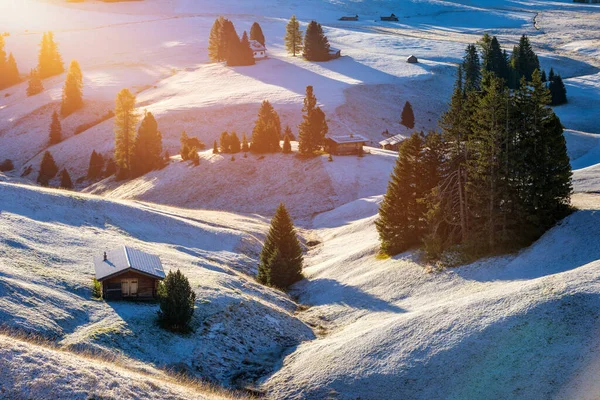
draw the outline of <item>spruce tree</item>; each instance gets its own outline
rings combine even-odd
[[[240,66],[247,66],[254,65],[255,63],[254,53],[250,45],[249,39],[246,31],[244,31],[239,45],[240,51]]]
[[[426,195],[419,192],[418,172],[423,149],[423,140],[420,134],[414,133],[400,145],[398,158],[390,179],[387,190],[379,209],[379,217],[376,224],[380,239],[382,253],[389,255],[397,255],[420,243],[424,232],[425,215],[418,203]]]
[[[52,32],[44,33],[40,48],[38,63],[38,69],[41,79],[60,74],[64,72],[64,65]]]
[[[302,279],[302,268],[303,260],[302,249],[298,240],[292,219],[282,202],[277,209],[274,217],[271,222],[271,226],[266,238],[260,257],[260,261],[257,279],[260,283],[283,289],[287,288],[294,283]]]
[[[16,61],[12,53],[9,54],[8,60],[6,64],[6,70],[4,71],[7,83],[7,86],[15,85],[21,81],[19,72]]]
[[[477,49],[475,45],[472,44],[467,46],[463,60],[462,66],[462,70],[464,75],[464,86],[466,91],[477,91],[480,89],[481,77],[481,69],[479,55]]]
[[[191,147],[188,153],[187,158],[188,159],[192,162],[194,166],[198,166],[200,163],[200,159],[198,153],[198,149],[194,146],[195,147]]]
[[[494,36],[490,38],[489,35],[485,34],[481,42],[483,51],[481,62],[481,66],[482,70],[493,73],[498,77],[504,79],[507,84],[509,77],[508,74],[508,65],[498,39]],[[485,44],[489,42],[489,46]]]
[[[405,127],[409,129],[413,129],[415,125],[415,119],[413,110],[411,104],[407,100],[403,108],[401,118],[401,124],[405,126]]]
[[[303,109],[303,120],[299,126],[298,138],[300,155],[310,155],[324,143],[325,137],[328,132],[328,128],[325,113],[317,106],[317,100],[314,94],[312,86],[307,86]]]
[[[219,152],[218,144],[216,140],[215,140],[213,145],[213,149],[212,153],[214,154],[218,154]]]
[[[541,77],[542,82],[546,82],[548,81],[547,76],[545,70],[542,70]]]
[[[193,315],[194,311],[196,296],[187,278],[179,269],[176,272],[170,271],[164,281],[159,284],[158,294],[160,306],[159,317],[159,322],[163,328],[179,332],[186,332],[189,328],[189,324]]]
[[[241,148],[241,143],[238,136],[237,136],[236,132],[232,132],[229,136],[229,151],[234,154],[240,152]]]
[[[249,144],[245,133],[244,132],[242,142],[241,151],[245,153],[249,151]]]
[[[70,176],[66,168],[65,168],[61,171],[60,176],[60,188],[67,189],[71,189],[73,188],[73,184]]]
[[[286,27],[286,32],[284,40],[286,47],[288,53],[293,55],[294,57],[302,52],[303,48],[303,34],[300,29],[300,25],[294,14],[288,23]]]
[[[315,21],[311,21],[307,28],[303,48],[303,57],[309,61],[327,61],[331,58],[329,54],[330,46],[327,37],[325,36],[321,25]]]
[[[43,186],[48,186],[50,180],[55,177],[58,172],[58,168],[51,153],[48,151],[46,151],[43,156],[40,166],[39,174],[37,180],[37,182]]]
[[[8,86],[7,73],[7,56],[5,48],[5,40],[3,35],[0,35],[0,90]]]
[[[52,116],[49,132],[49,144],[52,145],[60,143],[62,140],[62,130],[58,115],[56,111],[55,111]]]
[[[43,84],[38,71],[37,69],[32,69],[30,75],[30,77],[28,83],[27,94],[28,96],[32,96],[41,93],[44,89]]]
[[[180,148],[180,153],[182,160],[183,161],[187,161],[190,150],[188,143],[188,136],[185,130],[184,130],[181,135],[180,140],[181,147]]]
[[[113,158],[109,158],[106,163],[106,165],[104,173],[104,177],[109,177],[117,173],[117,166]]]
[[[62,96],[61,114],[66,117],[83,106],[83,76],[78,62],[74,60],[71,63],[67,74]]]
[[[250,148],[253,152],[262,153],[276,152],[280,150],[281,123],[278,114],[270,103],[265,100],[261,105],[252,135]]]
[[[283,133],[283,137],[285,140],[285,136],[288,136],[290,140],[291,141],[295,141],[296,139],[289,125],[286,125],[286,126]]]
[[[234,24],[228,19],[223,19],[220,30],[219,37],[219,46],[223,56],[223,60],[225,60],[232,65],[237,65],[237,60],[239,56],[240,39],[236,32]]]
[[[104,160],[101,154],[98,154],[94,149],[91,155],[88,168],[87,178],[91,180],[95,180],[101,177],[103,172],[104,164]]]
[[[138,130],[137,138],[135,139],[133,165],[135,174],[139,176],[156,169],[160,169],[163,165],[163,160],[162,155],[163,151],[162,144],[162,135],[158,128],[158,123],[151,112],[146,112]]]
[[[226,56],[224,52],[220,37],[221,32],[224,19],[221,15],[215,21],[210,32],[208,48],[209,57],[211,61],[216,62],[224,61]]]
[[[135,140],[135,133],[139,117],[136,113],[135,109],[136,97],[127,89],[123,89],[118,94],[116,99],[115,114],[115,124],[114,128],[115,134],[115,161],[119,169],[118,174],[118,178],[128,178],[133,171],[134,148]]]
[[[250,38],[251,40],[255,40],[261,44],[261,45],[265,46],[266,43],[264,35],[261,26],[256,22],[254,22],[251,27],[250,32]]]
[[[527,36],[523,34],[520,39],[519,44],[514,47],[511,59],[511,64],[518,76],[518,79],[525,77],[526,81],[530,82],[532,79],[532,75],[535,70],[539,70],[540,68],[539,60],[532,47]]]
[[[567,103],[567,93],[566,88],[560,75],[556,75],[549,83],[548,87],[551,95],[551,105],[555,106]]]
[[[230,153],[231,149],[229,132],[225,131],[221,133],[219,141],[219,147],[220,153],[227,154],[225,153]]]
[[[291,144],[290,141],[290,137],[287,135],[285,135],[284,140],[282,152],[285,154],[288,154],[292,152]]]

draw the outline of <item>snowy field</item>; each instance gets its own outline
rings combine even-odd
[[[74,180],[85,175],[92,149],[109,156],[113,150],[113,119],[74,136],[74,130],[111,110],[117,92],[127,86],[138,96],[138,110],[155,112],[171,161],[166,168],[127,182],[103,181],[70,193],[31,186],[46,145],[50,115],[59,107],[64,75],[44,80],[45,92],[29,98],[25,95],[26,82],[0,92],[0,160],[12,158],[17,171],[0,176],[0,325],[41,335],[52,347],[15,339],[0,331],[0,390],[0,398],[230,398],[207,390],[196,392],[165,375],[164,369],[180,370],[227,387],[252,386],[276,399],[592,399],[599,389],[600,357],[600,254],[593,238],[600,236],[600,197],[578,193],[573,202],[580,209],[526,250],[448,271],[430,273],[411,252],[386,260],[377,259],[377,235],[373,222],[397,154],[369,147],[365,157],[319,157],[306,161],[289,154],[227,158],[203,150],[198,168],[179,161],[179,136],[183,130],[210,145],[225,129],[250,136],[260,103],[268,99],[296,135],[305,87],[310,84],[327,115],[331,134],[361,133],[376,147],[384,132],[411,134],[399,124],[402,107],[407,100],[414,106],[417,130],[433,130],[446,107],[464,47],[489,31],[510,51],[522,33],[528,33],[546,71],[552,67],[565,78],[570,103],[555,109],[564,125],[576,192],[600,192],[600,128],[596,106],[600,97],[600,7],[567,1],[517,0],[263,0],[150,0],[109,4],[94,0],[71,4],[60,0],[0,0],[0,31],[11,33],[5,40],[24,74],[35,66],[42,32],[53,29],[65,62],[76,58],[83,68],[85,107],[62,121],[64,141],[50,148],[59,167],[68,167]],[[125,243],[160,256],[167,270],[180,268],[190,279],[198,298],[192,334],[182,337],[155,329],[156,306],[91,300],[92,258],[104,249]],[[289,295],[258,285],[254,279],[259,251],[273,210],[283,200],[301,228],[302,242],[316,245],[307,249],[305,276]],[[269,58],[249,67],[232,68],[208,63],[207,40],[211,24],[219,14],[231,19],[240,33],[259,21],[266,35]],[[313,18],[322,23],[332,45],[341,49],[344,57],[327,63],[311,63],[286,55],[283,43],[285,24],[294,13],[304,26]],[[379,15],[398,14],[398,23],[380,22]],[[359,22],[339,22],[340,15],[360,15]],[[96,352],[104,361],[83,357],[82,352]],[[420,58],[418,65],[404,62],[411,53]],[[58,371],[78,371],[69,382]],[[88,390],[101,380],[100,393]],[[33,173],[19,176],[30,165]]]

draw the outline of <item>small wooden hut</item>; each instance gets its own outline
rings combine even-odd
[[[339,21],[357,21],[359,20],[359,16],[357,15],[353,16],[341,16],[343,17],[339,18]]]
[[[383,140],[379,142],[379,146],[380,145],[382,149],[398,151],[399,147],[399,146],[406,138],[404,135],[400,134],[393,136]]]
[[[103,298],[107,300],[120,300],[124,299],[139,300],[151,300],[157,297],[158,283],[165,278],[165,273],[159,257],[125,246],[121,246],[115,249],[104,252],[103,256],[94,256],[94,262],[96,278],[102,285]]]
[[[389,16],[381,16],[381,21],[399,21],[399,18],[393,13]]]
[[[349,134],[351,135],[335,136],[328,136],[325,141],[325,150],[329,153],[335,155],[342,155],[359,154],[364,146],[368,141],[365,137],[355,134]]]
[[[418,63],[418,58],[416,56],[412,55],[407,58],[407,63]]]

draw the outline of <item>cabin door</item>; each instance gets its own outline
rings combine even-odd
[[[130,294],[130,287],[129,280],[122,280],[121,284],[121,288],[122,296],[129,296]]]
[[[136,279],[123,279],[121,283],[122,295],[122,296],[126,297],[131,296],[136,296],[138,293],[138,280]]]

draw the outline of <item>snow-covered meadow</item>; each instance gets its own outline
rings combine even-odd
[[[179,161],[179,135],[183,130],[210,145],[224,129],[249,136],[261,101],[270,100],[287,126],[297,133],[305,87],[312,84],[332,134],[358,133],[367,137],[376,148],[383,132],[410,134],[399,122],[403,103],[410,100],[416,113],[416,130],[434,130],[452,91],[456,68],[467,44],[477,41],[485,31],[496,35],[509,52],[521,34],[528,33],[546,71],[552,67],[565,78],[570,103],[554,109],[564,125],[576,192],[600,192],[600,127],[595,105],[600,97],[600,6],[561,1],[479,0],[303,0],[152,0],[110,3],[94,0],[71,4],[61,0],[0,0],[0,31],[7,31],[7,51],[13,52],[23,74],[35,66],[42,32],[53,29],[65,62],[76,58],[83,68],[85,108],[62,120],[64,141],[49,148],[59,167],[68,167],[74,180],[85,175],[92,149],[109,156],[113,150],[112,118],[76,136],[74,129],[101,116],[114,106],[115,93],[127,86],[137,95],[139,112],[151,111],[156,115],[171,162],[166,168],[127,182],[78,183],[81,193],[31,187],[46,144],[50,116],[59,106],[64,76],[46,79],[44,93],[27,98],[25,82],[0,92],[0,160],[13,159],[17,170],[0,177],[0,325],[40,335],[60,350],[0,335],[0,373],[0,398],[86,398],[103,394],[88,389],[97,379],[105,396],[117,398],[198,398],[202,396],[165,378],[162,368],[183,371],[228,387],[251,386],[275,398],[306,399],[505,399],[585,399],[598,391],[599,354],[600,258],[596,243],[600,202],[596,195],[577,193],[573,204],[581,209],[521,253],[484,260],[455,270],[431,273],[412,252],[384,260],[378,258],[374,219],[397,154],[370,147],[364,157],[318,157],[309,161],[283,154],[234,158],[202,152],[199,168]],[[91,300],[92,257],[106,248],[126,243],[160,256],[167,269],[181,269],[189,277],[198,297],[193,334],[182,337],[155,328],[156,306]],[[258,253],[274,208],[282,201],[288,206],[307,245],[305,279],[289,295],[263,287],[254,282]],[[270,57],[250,67],[229,68],[208,62],[207,47],[209,28],[219,14],[233,20],[239,34],[257,20],[265,32]],[[332,45],[342,50],[343,58],[325,63],[312,63],[287,55],[283,44],[284,25],[293,13],[306,25],[312,18],[321,22]],[[117,358],[119,367],[80,357],[81,350]],[[60,371],[79,371],[71,381],[46,367],[53,359]],[[378,17],[393,13],[401,18],[397,23],[381,22]],[[359,22],[340,22],[339,16],[359,14]],[[405,63],[411,53],[419,57],[419,64]],[[33,173],[19,176],[30,165]]]

